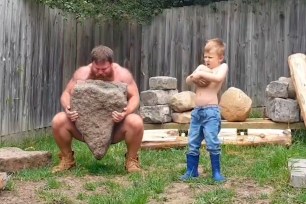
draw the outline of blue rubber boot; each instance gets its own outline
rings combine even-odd
[[[226,180],[224,176],[221,174],[220,161],[220,154],[210,154],[211,163],[212,171],[212,179],[213,177],[214,181],[219,182],[224,182]]]
[[[185,181],[186,181],[199,176],[198,169],[199,159],[199,155],[195,156],[187,154],[186,156],[187,158],[187,171],[184,175],[180,177],[180,180]]]

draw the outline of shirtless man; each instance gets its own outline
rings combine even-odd
[[[52,171],[54,173],[70,169],[75,166],[74,153],[71,146],[73,138],[85,142],[81,134],[77,129],[74,122],[78,119],[78,112],[70,110],[71,95],[74,87],[79,79],[81,81],[90,79],[97,80],[101,80],[111,82],[121,82],[127,84],[127,91],[128,103],[123,112],[114,111],[112,114],[113,121],[116,123],[113,131],[112,140],[112,144],[125,140],[127,148],[125,167],[128,172],[136,172],[141,170],[138,158],[138,151],[140,148],[144,130],[143,121],[141,117],[134,113],[138,108],[140,100],[137,86],[131,74],[128,70],[113,62],[113,51],[108,47],[100,45],[94,48],[91,53],[91,63],[76,70],[61,96],[61,104],[65,111],[56,114],[53,119],[52,124],[54,138],[60,150],[59,157],[60,157],[60,161],[59,165],[54,167]]]
[[[212,170],[212,178],[219,183],[225,180],[221,173],[220,162],[221,147],[218,137],[221,125],[221,118],[218,103],[218,94],[225,79],[227,74],[228,68],[227,64],[223,63],[224,60],[225,46],[221,39],[211,39],[206,44],[204,48],[204,57],[205,65],[199,65],[191,75],[187,77],[186,82],[190,86],[193,82],[196,86],[196,100],[195,102],[196,106],[191,115],[191,119],[189,135],[187,158],[187,170],[185,174],[181,176],[181,180],[187,180],[199,176],[198,171],[198,167],[201,143],[205,138],[206,148],[210,155]]]

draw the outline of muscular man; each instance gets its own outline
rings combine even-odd
[[[128,70],[113,62],[113,51],[108,47],[100,45],[94,48],[91,53],[91,63],[76,70],[61,96],[61,104],[65,111],[56,114],[53,119],[52,124],[54,138],[60,150],[60,161],[59,165],[54,167],[52,171],[54,173],[70,169],[75,166],[74,153],[71,146],[73,138],[85,142],[81,134],[77,129],[74,122],[78,119],[78,112],[70,110],[71,95],[74,87],[79,80],[83,81],[88,79],[97,80],[102,80],[108,82],[121,82],[127,84],[127,91],[128,103],[123,112],[114,111],[112,114],[113,121],[115,122],[115,126],[113,130],[112,140],[112,144],[117,143],[123,140],[125,141],[127,148],[125,167],[128,172],[136,172],[141,170],[138,158],[138,151],[140,148],[144,130],[142,117],[134,113],[139,105],[139,94],[137,86],[131,74]]]

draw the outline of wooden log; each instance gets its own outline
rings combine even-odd
[[[303,122],[293,123],[285,123],[273,122],[272,120],[264,118],[253,118],[255,119],[249,118],[251,119],[248,119],[244,122],[230,122],[223,120],[221,124],[222,128],[227,128],[248,129],[305,129],[305,125]],[[189,124],[169,123],[166,123],[162,124],[145,124],[144,127],[146,130],[149,129],[171,129],[188,130],[189,128]]]
[[[306,102],[305,104],[306,96],[306,55],[301,53],[297,53],[297,54],[290,55],[288,58],[288,62],[290,70],[291,78],[293,82],[296,93],[297,98],[301,111],[302,116],[304,121],[305,126],[306,124]]]
[[[222,144],[226,145],[231,144],[231,145],[246,146],[255,146],[271,144],[276,145],[290,146],[292,143],[292,136],[290,130],[272,129],[248,129],[248,135],[237,135],[237,129],[233,128],[231,129],[223,129],[220,131],[219,138]],[[176,136],[176,141],[158,141],[158,139],[149,141],[143,141],[141,145],[141,149],[159,149],[178,148],[182,148],[188,146],[188,138],[184,137]],[[205,141],[203,141],[202,145],[205,145]],[[152,134],[151,137],[155,137]]]

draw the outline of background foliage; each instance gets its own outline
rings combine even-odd
[[[109,19],[118,20],[126,19],[131,20],[135,20],[140,23],[147,22],[154,16],[160,13],[164,9],[173,7],[177,7],[195,5],[205,5],[216,2],[223,1],[221,0],[35,0],[47,5],[52,8],[58,8],[66,12],[75,14],[78,19],[91,18],[107,20]]]

